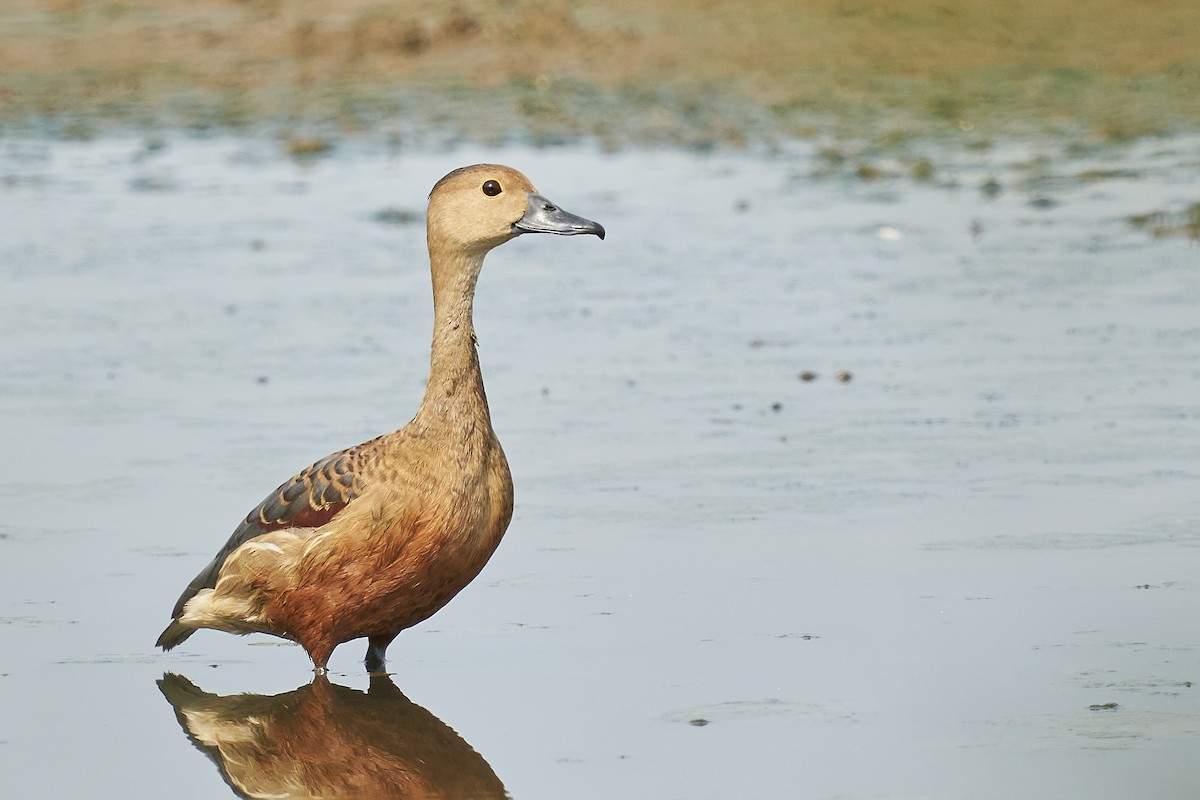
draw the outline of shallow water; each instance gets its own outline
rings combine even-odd
[[[1152,239],[1126,217],[1196,202],[1196,140],[1158,142],[1069,159],[1048,143],[941,156],[933,184],[818,178],[820,159],[805,146],[767,154],[461,148],[453,153],[391,151],[362,142],[312,164],[287,161],[269,139],[110,138],[84,143],[0,140],[0,442],[7,457],[0,475],[0,773],[10,796],[190,798],[269,794],[322,758],[341,758],[326,774],[379,778],[354,790],[371,797],[418,761],[429,797],[494,796],[499,783],[512,797],[1193,798],[1200,781],[1197,595],[1200,554],[1200,249],[1184,239]],[[520,166],[549,198],[608,227],[607,241],[525,237],[491,254],[481,282],[477,324],[493,416],[514,471],[518,507],[507,539],[480,578],[438,616],[401,636],[389,651],[393,684],[368,685],[359,642],[342,646],[331,660],[333,687],[314,686],[304,652],[274,639],[201,632],[168,656],[151,648],[179,591],[269,488],[322,455],[405,423],[422,393],[431,317],[420,214],[429,186],[450,168],[485,159]],[[1076,177],[1117,163],[1123,170],[1103,181]],[[1004,189],[994,198],[978,187],[993,176]],[[306,753],[304,735],[329,745]]]

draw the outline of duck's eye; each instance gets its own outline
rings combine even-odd
[[[496,196],[502,192],[502,187],[496,180],[486,180],[481,187],[484,194],[490,197]]]

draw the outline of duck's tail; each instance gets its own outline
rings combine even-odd
[[[170,650],[183,642],[195,632],[195,628],[185,625],[178,620],[173,620],[162,633],[158,638],[156,645],[166,651]]]

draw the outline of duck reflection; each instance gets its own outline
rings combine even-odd
[[[321,675],[308,685],[278,696],[244,694],[221,696],[205,692],[180,675],[167,674],[157,683],[191,741],[215,762],[229,786],[242,798],[443,798],[450,800],[499,800],[506,797],[503,785],[482,756],[437,717],[409,700],[386,675],[373,675],[367,693],[335,684]]]

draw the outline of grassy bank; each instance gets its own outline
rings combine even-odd
[[[903,3],[836,0],[735,2],[731,0],[657,0],[649,2],[421,0],[403,3],[365,0],[231,0],[201,4],[179,0],[107,2],[8,0],[0,10],[0,124],[6,127],[43,126],[81,136],[109,124],[210,128],[270,124],[301,132],[394,128],[401,132],[441,131],[485,140],[527,136],[548,141],[587,135],[611,144],[658,142],[700,146],[823,133],[861,138],[964,132],[982,138],[1013,132],[1060,130],[1106,142],[1200,128],[1200,62],[1193,32],[1200,30],[1200,4],[1152,0],[1109,0],[1083,5],[1067,0],[907,0]]]

